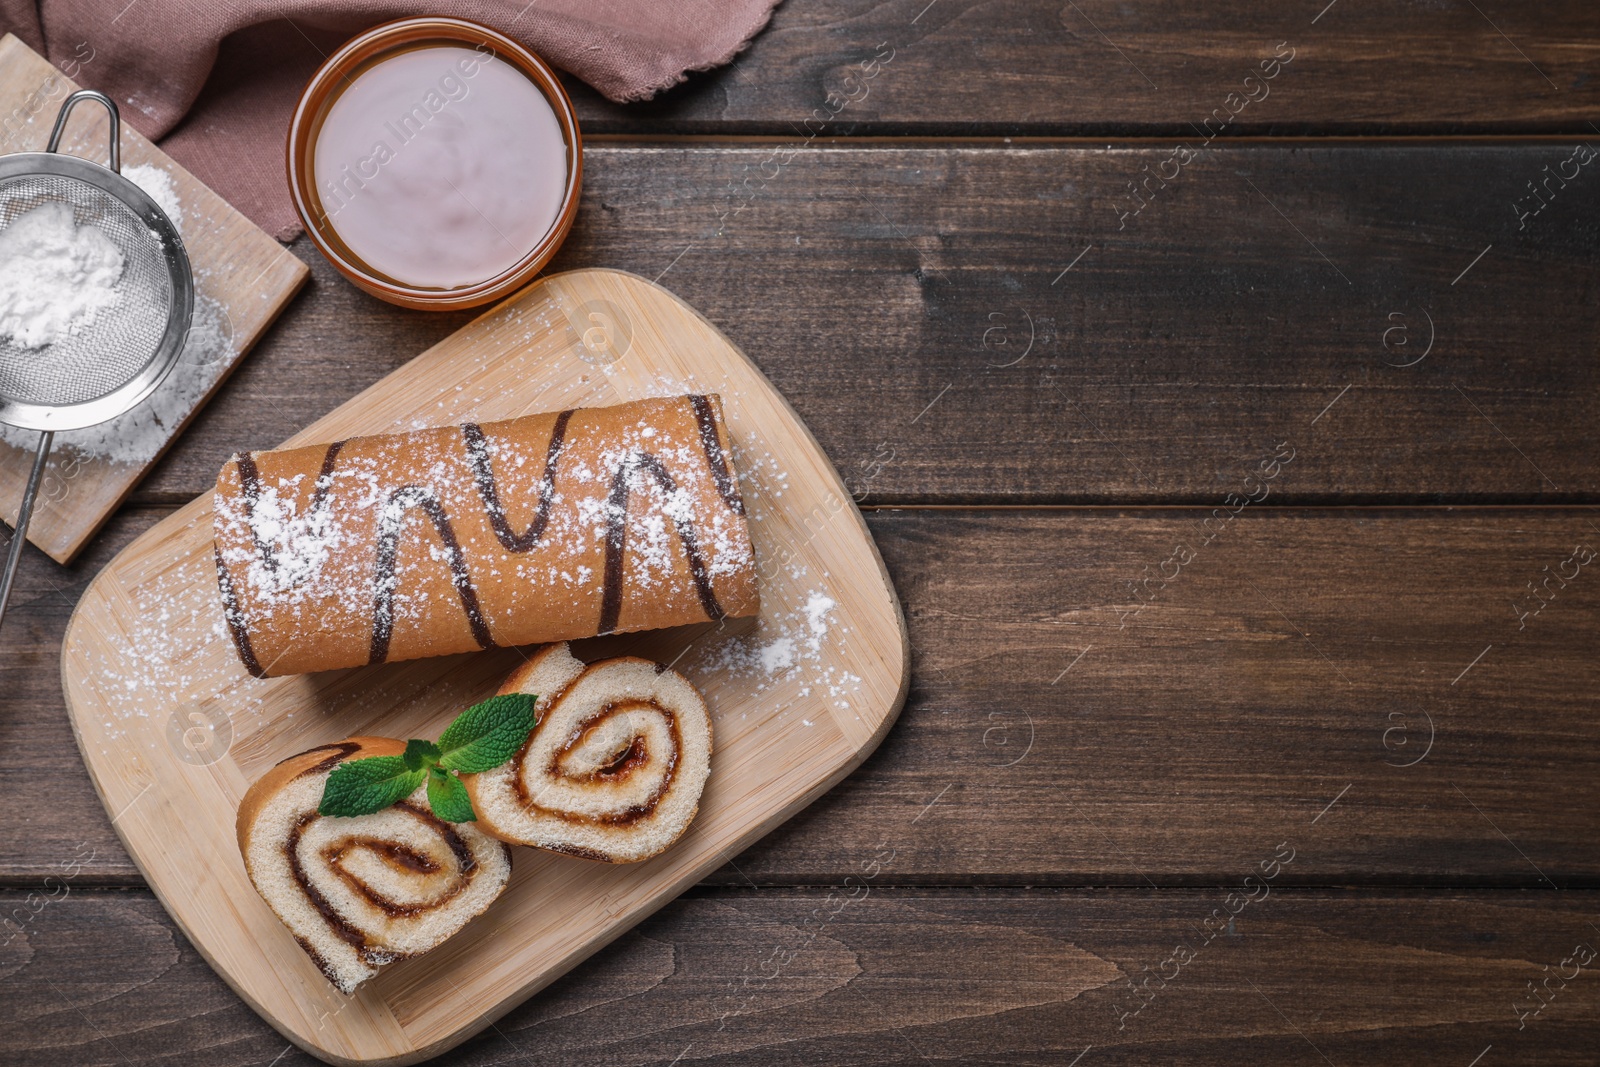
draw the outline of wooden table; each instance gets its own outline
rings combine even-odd
[[[739,62],[648,105],[619,109],[575,88],[590,138],[583,212],[555,269],[603,264],[658,278],[718,323],[788,395],[860,497],[906,607],[914,650],[913,694],[890,739],[856,775],[792,823],[450,1058],[467,1064],[1002,1063],[1591,1064],[1600,1041],[1600,849],[1596,845],[1600,727],[1600,462],[1600,164],[1579,144],[1600,138],[1600,9],[1588,0],[1419,4],[908,0],[877,5],[791,0]],[[0,1063],[306,1064],[222,985],[145,891],[90,788],[64,719],[56,664],[68,612],[87,580],[129,539],[206,488],[230,451],[273,445],[468,319],[402,311],[358,295],[300,241],[315,281],[78,564],[62,569],[30,550],[1,646],[0,775],[10,828],[0,838]]]

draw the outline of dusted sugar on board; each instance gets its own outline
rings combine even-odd
[[[244,666],[256,676],[276,676],[753,615],[759,606],[748,525],[718,396],[687,395],[351,440],[301,448],[235,455],[219,474],[214,505],[216,564],[225,615]]]

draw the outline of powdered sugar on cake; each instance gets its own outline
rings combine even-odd
[[[290,456],[271,453],[239,457],[217,498],[217,535],[234,625],[246,633],[240,651],[250,666],[251,628],[265,625],[274,660],[285,673],[353,664],[366,655],[355,631],[369,623],[371,663],[388,657],[390,639],[401,643],[396,658],[456,650],[467,632],[479,647],[530,639],[530,634],[580,636],[584,615],[593,610],[601,632],[673,625],[723,613],[747,614],[754,605],[754,564],[743,507],[720,435],[714,399],[693,395],[642,402],[621,420],[596,408],[549,414],[540,424],[475,424],[315,446]],[[344,643],[313,649],[298,642],[312,630]],[[281,658],[286,639],[299,646],[290,659]]]
[[[723,677],[758,699],[738,702],[741,717],[779,717],[802,728],[813,725],[818,709],[849,713],[859,703],[862,681],[842,654],[852,634],[827,571],[817,572],[804,540],[782,547],[765,540],[763,568],[750,555],[741,530],[720,507],[696,515],[694,493],[710,479],[702,456],[682,441],[670,446],[655,428],[641,422],[624,428],[587,462],[563,462],[551,506],[583,513],[581,521],[551,527],[546,547],[475,569],[472,578],[483,585],[510,583],[542,591],[591,589],[600,575],[573,557],[605,540],[613,478],[629,458],[648,451],[672,470],[678,485],[670,492],[636,469],[629,484],[642,506],[627,513],[627,568],[632,582],[664,582],[684,557],[675,525],[691,520],[705,548],[708,569],[720,575],[740,567],[755,567],[762,580],[763,612],[754,630],[739,635],[718,627],[690,647],[676,668],[713,687]],[[165,714],[175,703],[225,691],[238,728],[261,711],[273,685],[244,678],[227,646],[232,643],[206,562],[189,561],[141,589],[145,609],[124,621],[131,648],[105,665],[102,683],[124,696],[113,703],[130,715]],[[298,610],[316,589],[332,589],[349,602],[369,606],[373,591],[370,553],[360,568],[337,565],[341,547],[354,533],[337,522],[337,510],[312,507],[317,484],[307,475],[266,481],[250,515],[227,493],[216,498],[220,521],[245,523],[275,561],[235,547],[228,554],[254,589]],[[745,490],[752,530],[760,527],[789,481],[781,463],[771,453],[739,445],[732,456]],[[336,465],[325,495],[364,513],[382,507],[393,488],[376,462],[344,460]],[[463,484],[459,461],[446,457],[427,465],[416,483],[436,493],[449,508],[485,507],[472,483]],[[407,568],[448,568],[447,553],[420,509],[401,509],[402,538],[413,547]],[[494,471],[524,487],[538,479],[547,459],[541,448],[511,446],[488,432]],[[394,611],[398,620],[424,614],[431,600],[401,570],[396,573]],[[501,501],[519,532],[533,515],[525,496]],[[830,520],[848,511],[847,501],[828,504]],[[307,632],[316,632],[316,616],[306,609]]]
[[[252,584],[269,593],[277,594],[303,584],[313,578],[329,557],[336,536],[328,509],[313,507],[300,509],[293,490],[298,478],[292,480],[287,493],[274,486],[264,490],[252,509],[248,521],[264,551],[250,554],[249,579]]]

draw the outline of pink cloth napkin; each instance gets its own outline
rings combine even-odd
[[[458,16],[496,28],[618,102],[642,100],[682,81],[687,73],[727,64],[766,23],[777,0],[445,0],[428,10],[395,0],[0,0],[0,32],[12,32],[82,84],[105,92],[118,102],[125,119],[264,229],[285,241],[300,231],[284,177],[284,144],[290,116],[302,88],[325,57],[355,33],[385,21],[420,14]]]

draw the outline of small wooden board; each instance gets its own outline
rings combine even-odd
[[[176,223],[191,261],[196,293],[194,326],[183,356],[154,394],[129,412],[101,426],[57,434],[29,530],[29,540],[61,564],[71,561],[221,384],[310,275],[304,264],[123,121],[121,142],[122,169],[154,167],[167,172],[181,208]],[[61,103],[79,86],[9,33],[0,42],[0,153],[44,151]],[[0,429],[0,518],[14,524],[38,439],[32,431]],[[73,112],[60,150],[104,163],[106,150],[106,117],[102,108],[81,105]],[[81,63],[87,68],[95,62],[91,49]]]
[[[762,610],[758,620],[581,641],[574,650],[586,660],[627,651],[673,663],[703,690],[715,719],[716,754],[698,819],[671,850],[642,864],[614,866],[516,848],[512,884],[491,908],[433,954],[394,964],[348,999],[331,988],[250,886],[234,841],[234,811],[248,785],[274,763],[296,752],[353,734],[434,737],[461,707],[490,693],[521,656],[513,649],[257,682],[239,664],[223,623],[212,560],[211,494],[188,505],[130,545],[89,585],[68,627],[62,666],[67,705],[85,762],[117,831],[153,889],[196,947],[239,994],[295,1044],[331,1062],[405,1064],[436,1055],[474,1034],[807,805],[858,765],[886,734],[908,691],[908,648],[903,616],[875,546],[838,475],[798,417],[755,366],[709,323],[662,288],[621,272],[587,270],[551,277],[502,304],[294,437],[291,444],[688,392],[722,395],[758,557]]]

